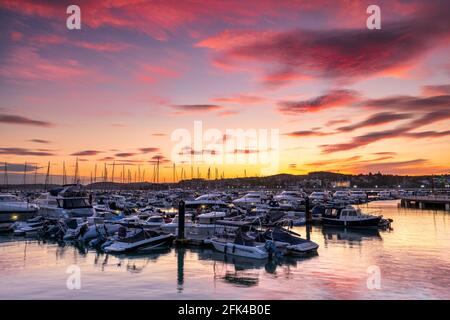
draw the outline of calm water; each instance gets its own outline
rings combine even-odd
[[[292,259],[276,262],[257,262],[240,258],[227,257],[210,249],[169,249],[151,255],[127,256],[118,257],[98,254],[94,251],[85,252],[70,245],[62,246],[30,240],[17,241],[9,237],[0,237],[0,298],[99,299],[277,299],[450,299],[450,214],[443,211],[426,211],[398,208],[396,201],[370,203],[368,208],[381,209],[384,216],[394,219],[392,231],[369,232],[336,230],[313,227],[310,235],[312,240],[320,244],[318,256],[305,259]],[[81,268],[81,290],[67,290],[67,267],[74,264]],[[367,289],[367,280],[369,276],[366,269],[371,266],[378,266],[381,273],[380,289]],[[305,227],[300,227],[295,230],[304,236],[306,231]]]

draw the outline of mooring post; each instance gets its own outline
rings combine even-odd
[[[178,238],[179,240],[183,240],[185,235],[185,203],[182,199],[179,203],[178,212]]]
[[[305,210],[306,224],[311,224],[312,222],[312,213],[310,209],[310,201],[308,195],[305,199]]]

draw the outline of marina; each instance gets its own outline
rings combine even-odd
[[[373,5],[367,1],[249,0],[138,0],[81,1],[69,4],[62,1],[0,0],[0,19],[3,33],[0,37],[0,134],[0,301],[21,300],[61,300],[57,304],[72,304],[63,310],[85,310],[88,303],[71,300],[113,300],[92,310],[124,318],[132,310],[161,310],[164,315],[189,318],[237,316],[279,318],[282,311],[291,316],[304,310],[349,315],[353,310],[347,301],[341,310],[334,300],[360,300],[366,310],[385,312],[390,302],[372,300],[450,300],[450,63],[450,7],[447,0],[382,0]],[[50,306],[21,308],[62,317]],[[415,314],[420,305],[410,301],[401,308]]]
[[[242,207],[223,191],[183,201],[187,190],[170,192],[170,197],[180,204],[179,208],[163,208],[150,205],[153,192],[139,193],[141,200],[148,199],[138,206],[130,199],[136,199],[137,193],[112,193],[109,199],[122,199],[121,210],[112,201],[105,207],[96,203],[108,198],[107,194],[90,196],[81,186],[70,185],[61,189],[56,196],[62,208],[59,219],[53,214],[49,219],[47,206],[31,220],[13,223],[12,232],[2,232],[0,239],[0,268],[5,276],[0,281],[0,285],[14,289],[2,292],[0,298],[18,299],[32,297],[59,299],[75,298],[200,299],[319,299],[410,299],[419,298],[434,299],[449,298],[447,289],[450,284],[450,221],[447,211],[402,207],[400,199],[367,201],[351,200],[338,194],[340,201],[336,202],[333,198],[309,206],[308,192],[298,192],[293,205],[303,213],[287,207],[280,209],[276,199],[286,200],[286,191],[279,196],[270,192],[259,192],[257,202],[244,201]],[[80,267],[82,283],[80,290],[68,290],[66,286],[67,268],[74,265]],[[381,271],[380,288],[370,289],[367,283],[373,265]],[[308,220],[309,212],[320,211],[322,206],[326,208],[320,220]],[[84,216],[74,205],[74,199],[87,199],[75,203],[96,214]],[[302,225],[293,226],[293,211],[304,218]],[[237,195],[236,199],[253,198],[255,193],[250,192],[250,197]],[[389,225],[379,225],[379,220],[387,218]],[[72,206],[64,208],[66,199],[70,199]],[[376,219],[373,224],[360,222]]]

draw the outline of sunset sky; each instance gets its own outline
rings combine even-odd
[[[450,7],[447,1],[303,1],[247,0],[169,1],[110,0],[106,1],[24,1],[0,0],[0,161],[9,163],[8,171],[20,173],[25,162],[38,164],[40,174],[45,174],[47,162],[51,162],[52,174],[60,174],[65,160],[69,176],[73,173],[75,160],[78,156],[81,175],[88,177],[97,163],[99,177],[104,164],[117,163],[116,180],[120,176],[123,164],[134,173],[139,168],[146,171],[145,181],[153,180],[153,164],[158,156],[162,159],[161,181],[173,181],[171,154],[176,142],[170,140],[172,132],[182,127],[193,132],[194,120],[201,120],[205,129],[276,129],[280,131],[278,172],[300,174],[318,170],[351,173],[440,174],[450,172]],[[207,167],[216,168],[227,177],[261,174],[260,165],[246,164],[196,164],[205,178]],[[81,9],[81,30],[68,30],[66,26],[66,7],[76,3]],[[381,30],[370,30],[366,28],[367,6],[377,4],[381,9]],[[186,145],[189,154],[202,153],[205,149]],[[233,150],[247,157],[260,150]],[[190,165],[177,163],[178,170],[185,169],[190,178]]]

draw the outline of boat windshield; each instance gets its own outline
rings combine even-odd
[[[87,208],[91,207],[91,205],[88,200],[89,199],[83,198],[74,198],[70,199],[58,199],[58,202],[59,206],[65,209],[85,208]]]
[[[16,197],[11,195],[0,195],[0,202],[18,202],[20,201],[19,198]]]

